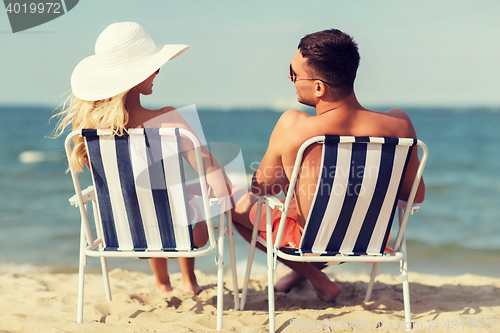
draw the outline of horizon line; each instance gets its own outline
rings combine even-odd
[[[383,109],[388,110],[392,108],[398,108],[404,110],[426,109],[441,110],[445,110],[456,109],[457,111],[476,110],[500,111],[500,104],[496,105],[486,104],[470,104],[464,105],[442,104],[426,104],[402,104],[399,106],[391,106],[387,104],[377,104],[369,105],[368,108],[377,111],[381,111],[378,109]],[[232,112],[233,111],[239,112],[250,111],[258,111],[262,112],[266,111],[277,112],[284,112],[289,109],[283,108],[278,108],[271,105],[237,105],[231,106],[225,105],[205,104],[195,105],[197,110],[202,112],[207,111]],[[48,103],[0,103],[0,109],[13,108],[19,109],[24,108],[49,109],[55,110],[59,108],[60,105],[51,105]],[[298,110],[305,112],[314,110],[313,108],[308,106],[301,106]],[[163,108],[154,104],[145,106],[149,108]],[[194,104],[185,104],[181,106],[176,106],[179,108]]]

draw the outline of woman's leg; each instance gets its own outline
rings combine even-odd
[[[183,287],[184,291],[188,292],[192,292],[197,296],[203,289],[198,285],[195,273],[194,272],[194,268],[195,258],[183,258],[179,257],[179,262],[182,274],[183,283]]]
[[[167,266],[167,258],[153,258],[148,260],[156,279],[156,283],[157,287],[160,292],[168,292],[173,290],[169,278]]]
[[[194,269],[195,262],[194,258],[184,258],[180,257],[179,262],[183,279],[184,291],[192,292],[197,296],[203,289],[198,285]],[[193,243],[195,247],[204,247],[208,240],[208,234],[206,222],[203,219],[195,224],[193,231]],[[203,216],[199,207],[195,200],[190,202],[190,210],[191,218],[195,217],[194,210],[196,210],[197,217],[201,217]]]

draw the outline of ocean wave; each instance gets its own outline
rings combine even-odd
[[[484,238],[476,242],[467,242],[465,239],[463,242],[453,241],[442,242],[438,244],[420,239],[411,238],[407,236],[407,246],[413,250],[419,252],[420,255],[425,255],[426,253],[433,254],[430,256],[467,255],[473,255],[471,254],[491,256],[498,258],[500,254],[500,245],[497,245],[499,241],[491,243],[493,237],[489,239]]]
[[[248,187],[251,181],[252,176],[251,174],[247,174],[234,172],[230,172],[227,174],[233,185],[237,185],[241,186]]]
[[[29,150],[22,152],[18,157],[19,161],[24,164],[31,164],[44,162],[49,161],[53,161],[57,159],[57,154],[54,152],[35,151],[31,150]]]

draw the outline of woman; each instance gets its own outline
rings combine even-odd
[[[97,129],[112,129],[116,135],[123,135],[128,128],[145,127],[163,127],[182,128],[195,133],[184,117],[174,107],[166,107],[156,110],[148,110],[141,105],[140,96],[153,94],[153,82],[158,74],[162,65],[181,54],[190,46],[184,45],[156,45],[151,38],[139,24],[131,22],[111,24],[101,33],[96,42],[95,49],[96,54],[86,58],[79,63],[74,70],[71,79],[72,93],[63,105],[63,110],[55,116],[60,118],[55,131],[57,137],[61,135],[70,124],[73,130],[88,128]],[[211,194],[218,196],[226,196],[231,193],[231,184],[224,172],[210,172],[221,168],[218,162],[206,149],[202,149],[203,161],[206,167],[207,179]],[[167,260],[163,258],[154,258],[149,261],[156,278],[157,290],[166,292],[172,290],[167,268]],[[198,294],[201,290],[197,283],[194,271],[194,258],[179,258],[184,284],[184,290]],[[77,137],[74,142],[74,148],[71,158],[71,162],[77,171],[83,171],[83,165],[88,166],[88,159],[83,138]],[[208,239],[206,224],[202,221],[193,227],[193,240],[196,247],[203,247]],[[183,156],[196,169],[190,143],[182,142]],[[199,193],[199,185],[189,183],[187,190],[190,197]],[[191,217],[202,215],[193,199],[190,209]]]

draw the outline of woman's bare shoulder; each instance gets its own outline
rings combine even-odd
[[[171,127],[178,127],[181,125],[187,124],[187,121],[177,109],[171,106],[167,106],[162,108],[154,110],[147,110],[145,115],[147,119],[144,123],[144,127],[148,128]]]
[[[159,110],[159,114],[156,120],[157,127],[168,128],[180,128],[188,130],[194,133],[194,131],[189,123],[182,113],[177,109],[173,107],[165,107]]]

